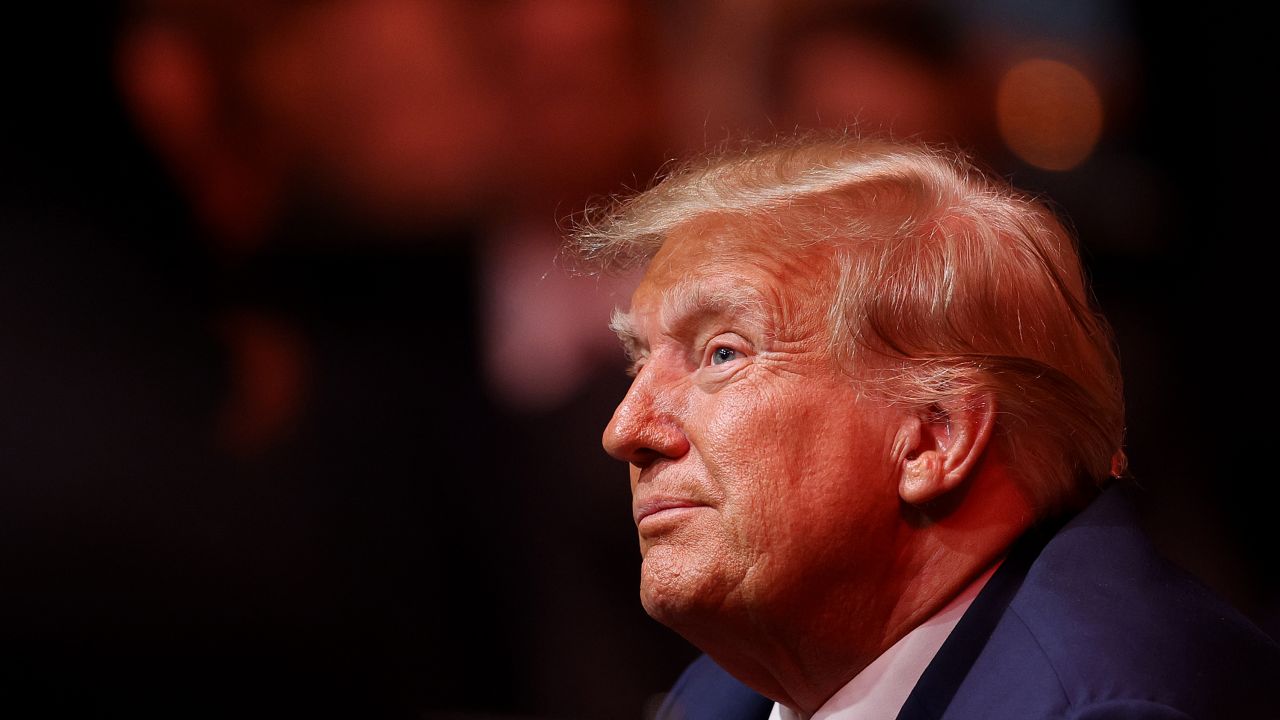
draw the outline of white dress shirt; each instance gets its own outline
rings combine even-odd
[[[945,607],[903,637],[843,686],[810,717],[776,702],[769,720],[891,720],[897,716],[920,677],[968,608],[995,571],[998,564],[974,581]]]

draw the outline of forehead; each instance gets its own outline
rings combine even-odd
[[[802,245],[782,238],[782,229],[768,219],[732,217],[711,217],[697,220],[679,227],[670,234],[649,264],[632,301],[633,310],[660,305],[698,305],[708,298],[727,298],[739,291],[743,300],[762,301],[777,311],[793,311],[821,297],[830,277],[829,255],[824,248]]]

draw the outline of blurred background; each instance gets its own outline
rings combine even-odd
[[[645,187],[666,162],[738,138],[840,126],[958,144],[1017,186],[1050,196],[1078,231],[1100,302],[1116,327],[1128,384],[1130,457],[1143,516],[1163,549],[1274,633],[1280,625],[1275,551],[1249,478],[1231,474],[1215,441],[1231,424],[1220,381],[1230,373],[1213,330],[1218,217],[1204,179],[1219,169],[1216,104],[1215,28],[1155,3],[1084,1],[488,0],[145,0],[10,12],[2,29],[0,177],[0,708],[19,716],[644,718],[695,651],[642,613],[636,593],[638,558],[624,469],[599,450],[599,435],[628,382],[605,320],[636,279],[570,277],[556,259],[564,221],[594,196]]]

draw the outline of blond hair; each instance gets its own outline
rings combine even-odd
[[[673,230],[700,219],[731,215],[762,221],[763,252],[787,252],[796,245],[831,247],[833,302],[827,320],[838,358],[855,368],[865,352],[878,353],[876,365],[889,371],[858,377],[893,401],[925,410],[952,407],[990,393],[997,405],[996,436],[1023,491],[1044,515],[1083,504],[1110,478],[1124,473],[1124,410],[1119,366],[1107,321],[1094,309],[1073,237],[1045,205],[980,172],[959,154],[911,144],[846,136],[819,140],[795,140],[705,159],[676,168],[650,190],[629,198],[615,199],[587,213],[571,238],[576,257],[602,270],[622,270],[648,262]]]

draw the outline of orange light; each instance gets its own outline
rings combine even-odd
[[[1090,155],[1101,133],[1103,114],[1101,97],[1093,84],[1083,73],[1066,63],[1045,59],[1030,59],[1018,63],[1005,74],[1000,83],[996,103],[997,119],[1002,137],[1011,150],[1029,164],[1049,170],[1068,170],[1081,163]]]

